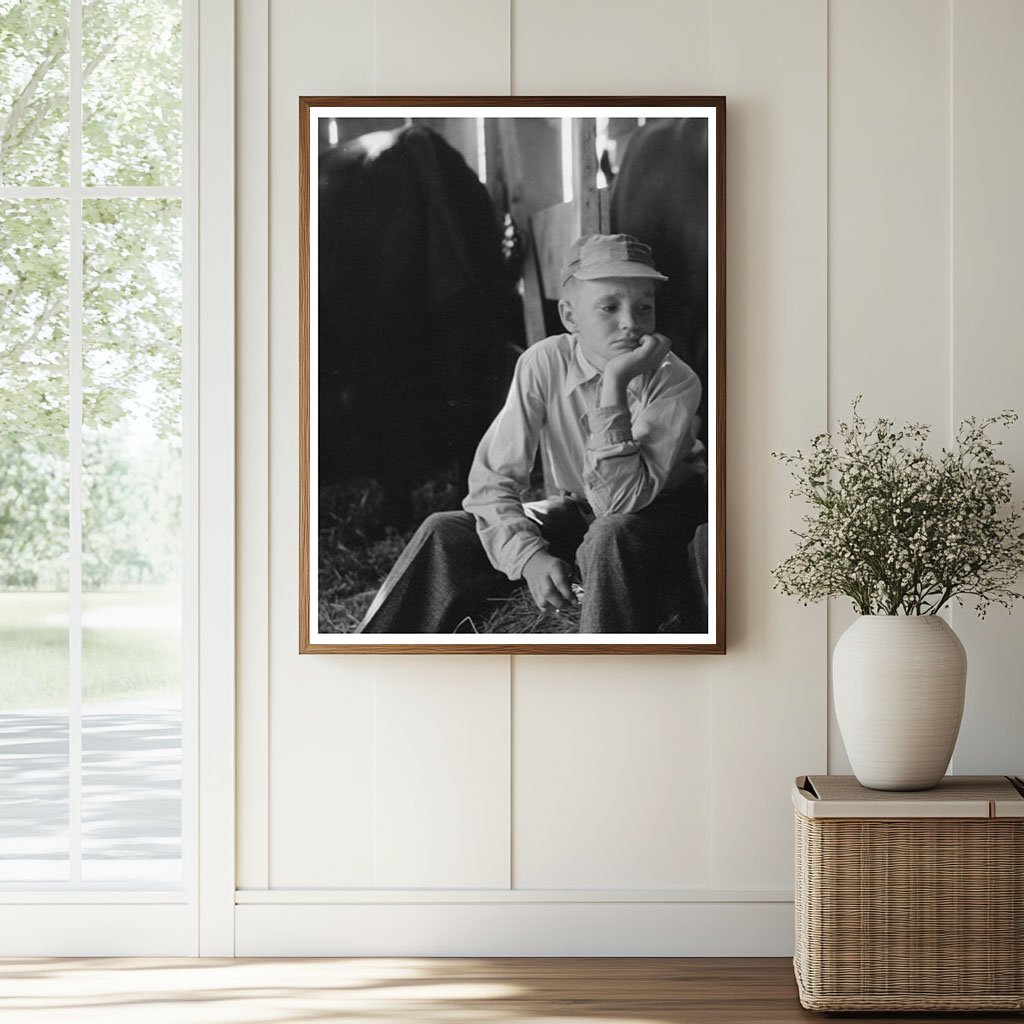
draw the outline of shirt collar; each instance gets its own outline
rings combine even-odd
[[[578,335],[572,334],[572,353],[566,373],[566,377],[563,386],[563,394],[567,396],[580,386],[596,378],[600,378],[601,372],[592,365],[586,358],[579,343]],[[627,393],[635,397],[641,393],[643,381],[647,375],[634,377],[627,386]]]
[[[567,396],[579,386],[595,378],[600,376],[600,372],[587,360],[583,353],[577,335],[572,334],[572,355],[570,359],[562,392]]]

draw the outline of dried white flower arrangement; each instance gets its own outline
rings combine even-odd
[[[987,436],[991,426],[1009,427],[1019,418],[1012,410],[982,419],[968,418],[960,424],[953,448],[932,456],[924,449],[931,428],[914,422],[898,428],[885,418],[869,426],[858,412],[859,396],[849,423],[839,423],[837,433],[816,435],[808,453],[771,453],[788,467],[797,484],[791,493],[811,503],[794,553],[773,569],[777,589],[807,603],[835,596],[850,596],[858,612],[865,615],[934,615],[952,599],[972,598],[981,618],[993,604],[1009,607],[1024,595],[1014,589],[1024,568],[1024,517],[1012,502],[1010,466],[994,452],[1001,443]]]

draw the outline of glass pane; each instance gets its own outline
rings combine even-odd
[[[68,503],[68,227],[66,202],[59,200],[0,201],[0,881],[68,879]]]
[[[86,184],[148,185],[174,186],[181,181],[182,130],[181,0],[83,0],[83,179]]]
[[[143,881],[156,884],[180,881],[181,833],[181,218],[179,201],[117,198],[84,202],[83,510],[83,880]]]
[[[109,701],[94,699],[83,707],[82,881],[132,881],[156,885],[181,883],[181,707],[179,694],[168,692],[179,684],[172,667],[177,663],[176,620],[180,615],[180,604],[170,593],[154,600],[143,594],[146,605],[132,604],[134,595],[115,593],[86,595],[86,672],[94,686],[122,682],[126,689],[147,679],[157,688],[155,697],[136,692],[122,695],[112,691]],[[113,667],[123,651],[124,661],[115,673]],[[164,667],[144,667],[148,659]]]
[[[68,127],[69,109],[68,0],[0,0],[0,186],[34,185],[66,186],[68,177]]]

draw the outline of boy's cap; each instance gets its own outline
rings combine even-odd
[[[666,282],[668,278],[656,270],[651,248],[631,235],[624,234],[606,235],[594,234],[579,238],[570,246],[563,264],[561,276],[563,288],[572,277],[585,280],[619,277],[642,277]]]

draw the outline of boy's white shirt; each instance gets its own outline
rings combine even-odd
[[[552,478],[545,481],[550,491],[570,494],[588,502],[596,516],[637,511],[647,506],[662,491],[675,489],[706,472],[705,448],[696,435],[696,416],[702,394],[698,376],[671,352],[656,370],[633,379],[627,386],[627,406],[600,407],[601,373],[586,360],[576,335],[560,334],[532,345],[518,360],[506,402],[479,444],[469,478],[469,492],[462,506],[476,517],[478,535],[494,568],[517,580],[530,556],[547,546],[536,524],[525,516],[522,502],[539,445]]]

